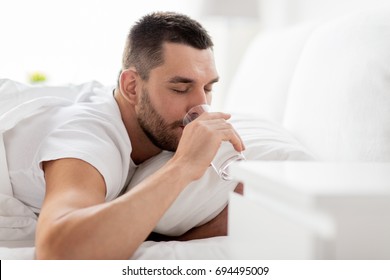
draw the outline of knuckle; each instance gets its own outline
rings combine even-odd
[[[226,121],[225,120],[226,126],[226,127],[230,129],[234,129],[231,123],[230,123]]]

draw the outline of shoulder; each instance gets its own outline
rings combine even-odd
[[[126,180],[130,161],[131,145],[127,132],[121,119],[120,113],[113,96],[98,89],[82,95],[79,98],[73,105],[61,108],[55,113],[57,121],[54,128],[47,135],[42,143],[38,156],[40,162],[65,158],[76,158],[88,163],[98,170],[105,180],[107,191],[106,199],[110,200],[116,197],[122,188]]]

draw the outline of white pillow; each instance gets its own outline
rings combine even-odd
[[[248,113],[276,121],[280,123],[283,121],[288,90],[295,68],[307,39],[318,24],[317,22],[311,22],[289,28],[276,31],[262,32],[255,38],[248,48],[236,73],[230,87],[227,97],[224,109],[229,112],[236,113]]]
[[[324,24],[314,32],[306,45],[296,70],[290,90],[284,125],[293,134],[322,160],[343,161],[390,161],[390,8],[384,8],[357,12]]]
[[[209,221],[220,213],[228,203],[228,197],[230,192],[234,190],[238,183],[235,181],[225,181],[220,179],[212,167],[210,167],[201,179],[193,182],[186,187],[156,226],[155,231],[162,234],[174,236],[180,235],[192,228],[203,224]],[[307,150],[301,145],[284,129],[280,125],[264,119],[256,118],[249,116],[236,116],[230,121],[239,133],[246,146],[244,153],[245,157],[249,160],[312,160],[313,158]],[[162,153],[140,165],[134,175],[127,189],[128,191],[161,167],[171,158],[173,154],[169,152],[162,152]]]
[[[0,241],[33,241],[35,238],[35,231],[36,227],[37,219],[36,215],[26,206],[23,203],[11,196],[0,193]]]
[[[56,104],[67,104],[73,101],[83,91],[87,92],[92,88],[97,86],[102,87],[102,85],[96,82],[90,82],[78,85],[56,86],[31,86],[7,79],[0,79],[0,134],[11,128],[21,120],[39,112],[40,109],[46,106],[50,106]],[[37,218],[30,208],[12,196],[12,192],[5,188],[8,184],[8,175],[7,171],[1,170],[0,175],[0,182],[7,181],[7,185],[5,184],[0,186],[0,241],[33,241],[35,237],[35,230]],[[0,149],[0,156],[4,161],[6,157],[4,149]],[[7,166],[1,165],[2,169]]]

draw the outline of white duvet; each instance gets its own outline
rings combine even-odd
[[[158,242],[150,241],[144,242],[137,250],[131,258],[133,260],[213,260],[223,260],[232,258],[230,252],[229,237],[224,236],[222,237],[216,237],[187,241],[183,242],[179,241]],[[0,260],[33,260],[35,251],[33,244],[29,244],[26,242],[8,242],[6,246],[15,246],[13,247],[6,247],[0,241]]]
[[[185,189],[156,226],[155,231],[167,235],[179,235],[196,226],[202,225],[216,216],[228,203],[229,193],[233,191],[238,182],[221,180],[211,167],[200,180],[192,183]],[[230,120],[240,134],[246,146],[245,156],[249,160],[312,160],[310,153],[301,145],[285,130],[277,124],[263,119],[246,116],[236,116]],[[93,82],[75,86],[53,87],[32,87],[7,80],[0,80],[0,97],[2,101],[0,108],[0,132],[8,128],[20,118],[28,117],[30,113],[42,106],[49,106],[54,102],[69,102],[73,95],[82,90],[86,90],[93,86],[103,86],[98,83]],[[0,259],[34,259],[34,237],[36,221],[36,215],[27,207],[0,188]],[[156,242],[148,241],[143,243],[134,255],[133,259],[229,259],[229,237],[215,237],[205,239],[182,242],[175,241],[165,242]],[[127,189],[135,187],[141,181],[151,174],[167,161],[173,154],[164,152],[139,166]],[[34,95],[34,100],[25,100]],[[2,172],[1,176],[8,175]],[[20,103],[24,104],[21,108]]]

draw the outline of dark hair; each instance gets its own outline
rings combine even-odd
[[[207,49],[213,47],[213,43],[211,38],[201,24],[185,15],[172,12],[156,12],[145,16],[138,21],[131,29],[126,42],[122,60],[122,70],[126,69],[132,66],[134,66],[142,79],[147,80],[152,69],[164,63],[162,49],[163,43],[167,42],[184,44],[199,49]]]

